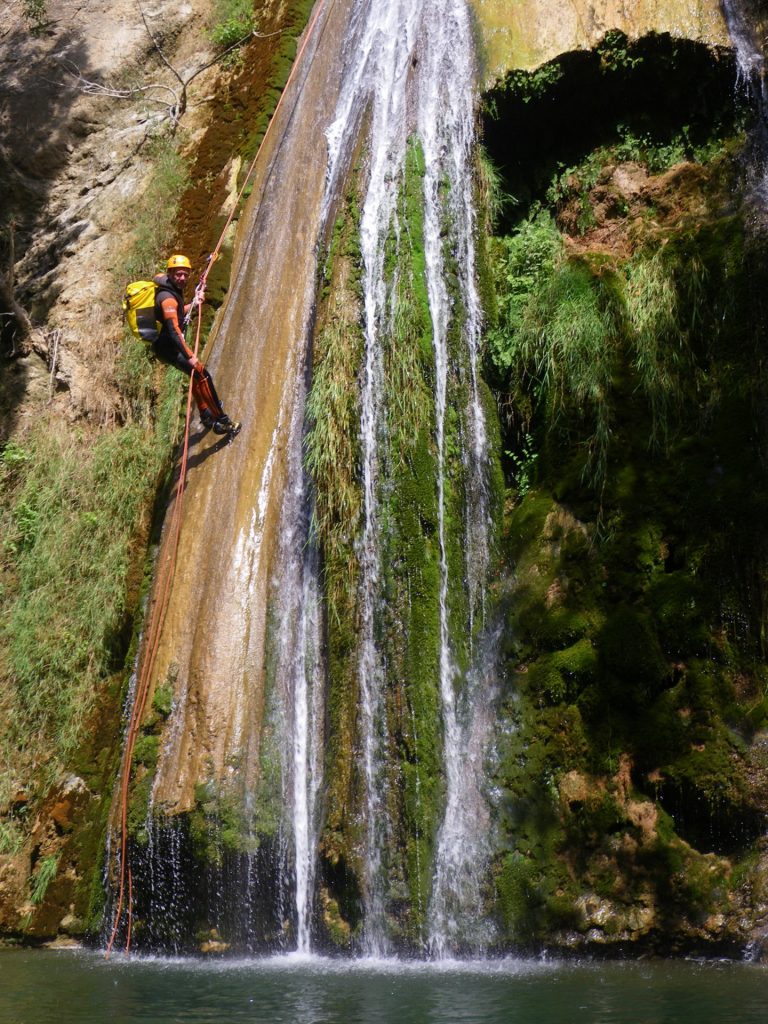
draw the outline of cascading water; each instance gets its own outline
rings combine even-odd
[[[462,682],[452,654],[450,592],[458,583],[451,577],[446,536],[446,415],[450,403],[459,404],[449,349],[449,334],[459,323],[470,381],[463,416],[465,436],[463,455],[467,474],[464,538],[469,620],[464,624],[471,638],[482,603],[489,556],[486,474],[488,458],[484,415],[479,394],[477,363],[482,318],[475,282],[472,146],[474,135],[474,66],[469,15],[463,0],[396,0],[375,4],[362,1],[357,5],[337,116],[328,133],[332,168],[356,129],[366,100],[371,109],[369,178],[361,216],[360,243],[364,269],[365,354],[361,385],[361,421],[364,528],[359,546],[361,630],[358,669],[367,833],[364,855],[365,949],[372,954],[387,952],[386,922],[388,833],[386,674],[378,644],[381,610],[380,474],[384,436],[382,340],[395,318],[396,275],[386,275],[388,240],[400,239],[403,229],[398,204],[403,191],[407,146],[414,135],[424,154],[424,219],[425,273],[433,335],[439,562],[439,687],[442,700],[446,809],[438,846],[429,923],[429,947],[441,956],[459,941],[472,944],[467,922],[476,915],[480,879],[485,861],[478,826],[484,814],[480,778],[492,691],[487,675],[473,669]],[[458,296],[452,295],[448,286],[449,262],[459,281]],[[473,746],[469,772],[465,758],[468,741]]]
[[[359,479],[362,513],[353,551],[357,566],[354,617],[355,735],[345,757],[356,762],[346,797],[351,809],[331,854],[353,861],[362,913],[358,942],[369,955],[385,955],[395,947],[394,929],[407,919],[408,941],[441,956],[465,947],[480,950],[488,937],[474,926],[485,863],[486,812],[481,777],[494,691],[491,645],[482,641],[489,551],[488,453],[478,368],[481,315],[475,280],[472,152],[475,99],[470,21],[464,0],[347,0],[329,5],[315,45],[323,57],[307,74],[302,117],[292,117],[274,157],[277,178],[291,178],[292,215],[284,214],[274,192],[265,192],[243,247],[221,325],[220,360],[230,335],[254,338],[260,406],[254,388],[228,361],[215,366],[238,408],[249,407],[242,436],[223,459],[190,476],[188,501],[226,520],[227,537],[204,574],[190,557],[178,570],[158,678],[178,677],[147,818],[146,914],[157,914],[156,944],[180,950],[194,933],[201,905],[212,929],[249,948],[284,946],[290,933],[299,952],[310,952],[327,856],[322,834],[329,807],[321,802],[328,687],[327,614],[320,557],[311,526],[313,493],[303,453],[317,263],[365,125],[364,195],[359,214],[363,335],[359,373]],[[421,516],[428,522],[420,536],[430,551],[419,580],[405,579],[405,598],[435,609],[435,628],[412,631],[411,648],[429,647],[429,674],[415,704],[405,658],[394,671],[405,626],[388,606],[391,567],[393,390],[388,375],[397,332],[399,288],[409,274],[424,291],[427,323],[419,357],[431,361],[423,380],[425,449]],[[403,206],[410,160],[422,165],[418,241]],[[317,165],[317,126],[328,142],[325,186],[302,195],[301,167]],[[253,312],[237,299],[254,281],[265,282]],[[424,267],[405,269],[397,262],[421,244]],[[404,834],[404,789],[412,786],[411,834]],[[268,300],[271,294],[290,302],[279,321]],[[421,775],[421,750],[436,758],[443,757]],[[205,650],[193,628],[198,620],[206,625]],[[270,329],[281,343],[273,351],[264,341]],[[234,845],[222,853],[222,836],[234,833]],[[333,118],[324,106],[337,88]],[[222,507],[216,494],[238,494]],[[235,808],[236,825],[219,820]],[[185,633],[188,608],[196,611]]]
[[[301,954],[311,950],[311,923],[316,857],[317,806],[320,783],[323,715],[324,711],[320,632],[320,611],[318,553],[312,540],[308,515],[309,485],[301,464],[304,400],[297,403],[290,444],[289,487],[283,513],[279,559],[274,605],[278,619],[278,633],[275,675],[277,686],[277,730],[280,737],[283,787],[282,802],[288,832],[283,858],[289,866],[282,876],[293,875],[296,922],[296,949]]]
[[[489,673],[472,668],[460,686],[452,656],[448,606],[449,584],[445,529],[445,425],[449,358],[448,327],[453,310],[446,282],[444,233],[448,217],[453,226],[454,258],[460,270],[460,290],[465,318],[463,332],[468,350],[471,381],[467,419],[471,441],[465,452],[470,481],[467,491],[467,578],[469,585],[470,634],[488,568],[488,506],[484,473],[488,460],[484,415],[478,394],[477,361],[481,325],[480,306],[475,286],[474,221],[472,198],[472,145],[474,137],[474,101],[471,29],[465,3],[426,1],[425,19],[431,26],[430,41],[419,67],[419,132],[425,155],[425,235],[428,283],[435,349],[440,559],[440,687],[443,707],[446,810],[439,834],[429,921],[429,947],[434,955],[443,956],[460,944],[476,948],[484,943],[484,929],[475,927],[480,899],[480,881],[486,861],[487,812],[482,790],[482,761],[490,723],[487,714],[493,694]],[[441,203],[440,190],[445,178],[449,185],[448,209]]]
[[[735,47],[737,64],[737,87],[742,88],[755,105],[757,117],[753,134],[753,145],[755,150],[750,185],[758,205],[764,210],[768,207],[768,87],[765,57],[758,44],[757,35],[750,23],[750,17],[744,0],[723,0],[723,7],[730,35]]]
[[[485,416],[480,397],[478,379],[478,355],[482,326],[482,312],[475,279],[476,274],[473,154],[475,111],[474,55],[469,12],[464,0],[441,2],[430,0],[425,5],[425,21],[431,25],[429,42],[418,68],[419,113],[418,130],[425,154],[425,213],[428,254],[428,275],[438,377],[438,445],[443,449],[447,372],[447,330],[451,316],[456,316],[447,287],[443,234],[451,227],[450,240],[465,320],[463,330],[468,356],[470,383],[466,415],[468,440],[462,453],[471,482],[467,488],[467,570],[470,624],[482,610],[489,554],[488,545],[489,517],[486,475],[488,456]],[[440,196],[441,184],[446,179],[450,188],[446,210]]]
[[[728,26],[729,33],[735,45],[740,79],[750,88],[754,89],[765,101],[767,87],[764,78],[765,59],[759,48],[744,7],[743,0],[723,0],[723,8]]]

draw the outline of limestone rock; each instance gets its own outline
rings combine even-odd
[[[664,0],[660,3],[650,0],[637,0],[632,5],[609,0],[524,0],[511,4],[507,0],[470,0],[478,24],[484,56],[484,76],[487,87],[513,69],[531,70],[567,51],[591,48],[610,30],[620,30],[632,41],[650,33],[662,33],[721,46],[729,45],[728,33],[719,2],[715,0]]]

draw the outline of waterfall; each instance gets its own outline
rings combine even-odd
[[[414,134],[424,153],[424,235],[427,287],[433,339],[435,390],[434,430],[437,453],[437,497],[440,562],[439,607],[439,687],[442,701],[446,809],[439,842],[430,916],[430,946],[437,956],[447,952],[457,934],[466,936],[467,922],[476,912],[480,877],[486,860],[477,827],[484,814],[480,778],[492,688],[487,675],[475,667],[462,681],[452,653],[450,591],[461,582],[451,577],[446,536],[446,414],[453,396],[448,334],[460,319],[470,378],[464,418],[466,435],[463,454],[467,478],[464,575],[467,581],[469,617],[465,627],[472,638],[479,611],[482,624],[484,586],[488,564],[488,503],[485,478],[488,459],[485,423],[478,385],[478,351],[481,328],[480,304],[475,284],[472,148],[474,137],[474,62],[469,14],[464,0],[392,0],[376,3],[361,0],[356,6],[336,117],[329,130],[329,168],[334,169],[361,120],[365,107],[370,108],[369,174],[361,215],[365,352],[361,380],[361,431],[364,526],[358,549],[360,568],[359,712],[367,826],[364,854],[365,950],[372,955],[388,951],[386,920],[388,821],[386,690],[388,683],[378,641],[381,595],[380,480],[383,427],[382,337],[394,321],[394,284],[385,267],[388,238],[400,239],[403,228],[398,202],[403,190],[407,144]],[[455,267],[459,283],[458,304],[447,283],[449,259]],[[448,893],[458,883],[463,887],[457,900]],[[466,743],[472,743],[471,763],[467,772]]]
[[[148,808],[140,913],[157,919],[145,932],[153,945],[181,950],[207,918],[212,938],[257,947],[313,949],[313,927],[327,881],[322,872],[326,750],[329,625],[320,548],[312,528],[314,493],[304,454],[318,267],[363,128],[366,133],[359,221],[361,335],[358,373],[360,525],[350,553],[356,564],[351,671],[357,703],[348,758],[355,761],[339,833],[343,867],[359,889],[362,928],[351,938],[370,956],[388,955],[401,940],[441,956],[466,948],[481,950],[488,937],[474,925],[486,866],[487,813],[481,776],[495,686],[484,599],[490,555],[487,439],[478,366],[482,319],[477,288],[473,198],[474,60],[467,0],[345,0],[326,6],[311,48],[300,98],[256,183],[211,361],[230,403],[243,416],[243,433],[222,457],[194,465],[188,484],[183,537],[195,536],[199,517],[218,521],[215,544],[182,544],[156,674],[175,694],[163,731]],[[425,329],[418,339],[424,467],[418,480],[425,523],[415,534],[427,549],[424,589],[413,600],[427,602],[436,622],[407,642],[429,646],[420,708],[408,702],[418,688],[391,656],[405,629],[387,603],[391,522],[393,397],[388,368],[397,335],[398,289],[408,274],[417,279]],[[406,182],[419,179],[418,241],[405,209]],[[404,835],[406,785],[411,785],[410,834]],[[419,242],[419,267],[397,263],[412,256]],[[325,179],[305,176],[325,161]],[[433,760],[421,775],[421,745]],[[400,598],[411,602],[410,577]]]
[[[764,210],[768,207],[768,87],[765,58],[758,44],[756,33],[752,27],[745,6],[745,0],[723,0],[723,8],[730,35],[735,47],[737,67],[737,87],[742,88],[754,103],[757,117],[753,135],[754,159],[748,184],[758,207]]]
[[[439,834],[429,924],[429,949],[441,957],[460,944],[476,948],[483,943],[479,931],[471,925],[479,905],[482,872],[486,863],[487,811],[482,791],[483,756],[490,724],[488,716],[492,694],[492,663],[485,659],[483,667],[473,666],[460,684],[452,657],[448,602],[449,584],[445,529],[445,425],[449,355],[447,337],[453,304],[447,287],[443,236],[448,212],[453,226],[454,257],[460,270],[460,292],[465,312],[464,337],[468,350],[471,381],[468,416],[470,443],[465,450],[470,484],[467,488],[467,564],[470,634],[488,568],[488,506],[484,473],[488,458],[484,415],[478,392],[477,363],[482,314],[475,285],[474,218],[472,198],[472,147],[474,136],[474,97],[471,28],[465,2],[427,0],[424,18],[431,24],[430,41],[419,67],[419,132],[425,154],[425,240],[436,371],[436,410],[438,461],[438,504],[440,551],[440,688],[443,708],[446,810]],[[441,182],[449,181],[449,211],[440,200]]]

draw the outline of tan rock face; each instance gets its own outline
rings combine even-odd
[[[259,771],[259,738],[264,707],[265,642],[270,577],[273,572],[294,413],[300,398],[297,386],[314,292],[316,243],[324,190],[323,175],[307,175],[307,168],[324,166],[326,147],[324,130],[334,110],[341,45],[351,4],[346,0],[335,4],[302,88],[302,102],[293,110],[291,93],[275,122],[256,169],[252,199],[242,218],[231,289],[216,328],[211,366],[228,411],[243,422],[242,433],[232,445],[194,439],[174,579],[156,664],[156,681],[177,677],[174,708],[163,743],[154,789],[155,803],[170,813],[189,810],[194,804],[196,786],[200,781],[253,790]],[[279,193],[267,186],[271,180],[280,182]]]
[[[484,83],[487,87],[513,69],[531,70],[565,52],[593,47],[609,30],[620,30],[633,40],[650,33],[664,33],[716,45],[729,45],[729,37],[719,3],[715,0],[579,0],[519,0],[513,4],[508,0],[469,0],[477,22],[482,53]]]
[[[134,0],[95,0],[86,7],[72,0],[48,0],[46,30],[34,33],[23,16],[21,3],[9,6],[0,34],[0,88],[5,98],[0,113],[0,177],[5,221],[0,232],[0,264],[5,272],[8,220],[15,221],[15,297],[32,320],[30,384],[46,376],[40,395],[26,387],[23,414],[56,393],[61,407],[73,417],[85,414],[107,422],[119,400],[109,379],[122,334],[119,310],[121,267],[132,244],[136,204],[153,172],[145,150],[152,132],[167,126],[167,108],[180,86],[157,52],[153,37],[182,77],[211,60],[214,52],[210,38],[211,0],[187,0],[172,7],[144,4],[145,23]],[[216,88],[218,66],[198,76],[189,92],[183,131],[190,144],[198,137],[208,112],[204,97]],[[133,86],[144,90],[130,97]]]

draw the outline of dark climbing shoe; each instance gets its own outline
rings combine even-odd
[[[200,412],[200,418],[202,426],[206,429],[210,429],[215,427],[215,417],[211,413],[207,411]]]
[[[241,424],[236,421],[232,421],[227,415],[221,415],[213,424],[213,429],[216,434],[223,435],[227,434],[234,436],[241,430]]]

